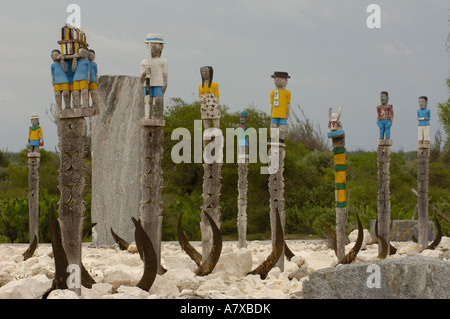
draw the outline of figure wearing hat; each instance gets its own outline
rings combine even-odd
[[[31,152],[39,152],[39,146],[43,146],[43,134],[42,129],[39,125],[39,116],[37,115],[32,115],[31,118],[31,122],[32,126],[29,127],[29,129],[28,142],[31,148]]]
[[[243,130],[238,130],[238,136],[239,156],[244,156],[244,157],[249,155],[249,140],[248,133],[247,131],[249,127],[248,124],[248,113],[244,111],[240,113],[240,123],[237,127]]]
[[[221,116],[219,101],[219,88],[217,83],[213,82],[213,68],[210,66],[204,66],[200,68],[201,78],[202,76],[202,82],[199,86],[199,101],[201,105],[201,115],[205,129],[210,128],[210,121],[212,121],[215,128],[220,128],[220,114]]]
[[[419,107],[420,107],[417,111],[418,129],[418,133],[419,147],[430,148],[430,111],[427,107],[428,99],[426,96],[420,96],[419,99]]]
[[[276,89],[272,91],[270,96],[271,106],[271,128],[279,128],[279,139],[281,143],[284,143],[285,135],[285,130],[290,109],[291,93],[290,91],[286,90],[287,82],[290,77],[287,72],[280,72],[276,71],[271,77],[273,78]]]
[[[156,108],[156,117],[161,119],[163,118],[164,96],[168,83],[168,63],[166,59],[161,57],[162,52],[164,48],[164,44],[162,36],[159,34],[154,34],[152,33],[147,35],[145,42],[147,45],[147,57],[141,63],[140,75],[141,81],[144,85],[145,118],[151,118],[153,111],[153,100],[155,100]]]

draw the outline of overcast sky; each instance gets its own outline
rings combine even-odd
[[[65,11],[69,4],[76,3],[81,7],[81,28],[86,34],[89,45],[95,50],[100,75],[139,75],[140,63],[146,55],[144,40],[147,33],[161,33],[166,43],[163,55],[169,61],[169,82],[165,101],[177,96],[188,102],[195,101],[201,80],[199,68],[204,65],[214,66],[214,79],[219,85],[221,103],[236,111],[251,105],[270,113],[270,92],[274,87],[272,76],[274,71],[286,71],[291,76],[287,88],[292,94],[291,106],[296,114],[298,104],[304,111],[306,116],[319,125],[326,135],[329,107],[343,106],[341,118],[346,135],[347,150],[376,150],[378,135],[376,113],[380,90],[388,91],[395,116],[392,128],[393,150],[415,151],[417,144],[417,126],[416,113],[419,95],[428,95],[431,114],[432,138],[439,127],[436,104],[449,99],[445,80],[449,75],[449,54],[446,50],[446,42],[449,31],[449,0],[420,1],[416,0],[275,0],[177,0],[91,1],[71,0],[9,1],[1,0],[0,23],[0,150],[19,151],[26,146],[31,114],[40,114],[46,149],[54,152],[58,140],[56,127],[44,113],[54,101],[50,70],[52,49],[58,48],[59,32],[70,14]],[[372,2],[381,7],[381,29],[369,29],[366,22],[370,14],[365,11]]]

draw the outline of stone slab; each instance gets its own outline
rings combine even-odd
[[[389,241],[411,241],[413,234],[417,240],[418,238],[418,220],[393,220],[391,229],[389,235]],[[429,237],[428,239],[430,242],[434,240],[436,235],[435,227],[433,222],[429,221],[429,227],[428,231]],[[370,233],[372,238],[376,238],[375,233],[375,220],[371,220],[369,228],[370,228]]]

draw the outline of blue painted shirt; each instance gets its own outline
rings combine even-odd
[[[87,59],[81,59],[77,61],[76,71],[75,69],[75,71],[73,81],[75,81],[88,80],[88,73],[90,69],[90,61]]]
[[[97,66],[96,62],[90,62],[90,82],[97,82],[97,77],[96,79],[97,71]]]
[[[61,62],[56,62],[51,65],[51,73],[53,76],[53,84],[59,84],[66,83],[70,83],[69,80],[68,75],[63,69],[60,63]],[[70,67],[67,61],[64,61],[64,64],[65,62],[68,70]]]
[[[426,118],[430,119],[430,110],[428,109],[418,109],[417,112],[417,117],[420,118]],[[418,126],[429,126],[430,124],[429,120],[419,120]]]

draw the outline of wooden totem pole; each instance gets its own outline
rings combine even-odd
[[[42,129],[39,125],[39,115],[31,115],[31,122],[32,125],[29,129],[28,141],[30,146],[30,152],[28,153],[29,181],[29,230],[30,244],[36,239],[37,244],[39,241],[39,176],[40,158],[39,147],[43,145],[43,136]]]
[[[418,194],[418,218],[419,222],[418,227],[419,231],[418,236],[418,243],[422,245],[422,250],[428,247],[428,207],[429,203],[428,192],[429,163],[430,149],[430,111],[427,107],[428,98],[422,95],[419,99],[419,109],[417,110],[418,130],[418,170],[417,174],[418,182],[417,190]]]
[[[270,213],[272,242],[274,246],[277,238],[276,229],[276,215],[279,214],[283,232],[284,239],[285,223],[284,181],[283,171],[284,173],[285,146],[285,140],[287,120],[289,116],[291,96],[291,92],[286,89],[287,84],[290,77],[287,72],[281,72],[277,71],[271,76],[274,80],[275,90],[272,90],[270,97],[271,107],[271,139],[269,152],[270,156],[269,175],[268,185],[270,197]],[[276,265],[282,271],[284,271],[284,247],[282,253]]]
[[[377,106],[377,123],[380,130],[380,134],[377,151],[378,157],[377,161],[378,169],[377,177],[378,183],[377,211],[378,235],[386,241],[388,250],[386,255],[389,255],[390,239],[389,241],[390,223],[390,213],[391,209],[390,198],[390,158],[392,142],[390,138],[390,130],[394,116],[392,104],[387,104],[389,100],[388,92],[382,91],[380,97],[381,105]],[[378,250],[380,255],[382,252],[382,244],[380,239],[378,239]]]
[[[238,149],[239,147],[238,156],[238,215],[237,219],[238,237],[238,247],[243,248],[247,246],[246,240],[247,222],[247,202],[248,181],[247,177],[248,175],[249,153],[249,142],[247,130],[248,128],[248,112],[241,112],[240,123],[238,127]]]
[[[97,114],[97,105],[89,106],[89,92],[93,87],[91,81],[91,63],[88,58],[86,38],[83,32],[73,27],[66,26],[61,29],[61,41],[58,42],[63,50],[63,55],[57,50],[52,50],[52,58],[54,62],[51,68],[57,108],[55,114],[59,139],[60,166],[58,179],[61,195],[58,212],[61,231],[62,244],[65,251],[70,269],[75,269],[75,275],[81,277],[82,262],[81,264],[82,237],[85,208],[84,193],[86,171],[83,161],[86,151],[87,122],[84,117],[90,117]],[[68,285],[70,289],[81,295],[81,285]],[[62,97],[64,98],[66,108],[62,109]],[[73,99],[73,108],[70,99],[71,95]],[[81,280],[75,280],[75,284],[81,282]]]
[[[346,188],[346,168],[345,145],[345,133],[342,129],[340,118],[342,107],[339,107],[338,113],[332,113],[332,107],[329,110],[328,137],[332,139],[332,144],[334,156],[335,174],[335,182],[336,188],[335,192],[336,208],[336,251],[338,262],[341,262],[345,256],[345,228],[347,199]]]
[[[141,142],[142,169],[141,174],[141,187],[140,220],[143,228],[149,237],[156,253],[158,274],[162,274],[164,272],[161,266],[161,242],[163,214],[162,203],[163,203],[161,195],[163,184],[163,172],[161,166],[163,155],[163,149],[162,145],[164,138],[164,129],[165,123],[163,115],[164,103],[164,94],[166,90],[168,82],[168,63],[166,59],[161,57],[164,46],[163,37],[159,34],[152,34],[148,34],[145,42],[147,45],[147,56],[141,63],[141,81],[144,87],[144,100],[145,114],[140,123],[142,127]],[[154,117],[153,106],[156,105],[156,114]]]
[[[213,237],[212,228],[207,217],[203,212],[206,212],[214,221],[220,230],[221,220],[221,208],[220,204],[221,186],[221,172],[223,157],[223,136],[220,129],[220,120],[221,112],[219,100],[219,88],[217,83],[213,81],[213,68],[210,66],[202,66],[200,70],[202,81],[199,85],[199,100],[201,107],[201,116],[203,124],[205,130],[203,136],[204,157],[203,169],[204,167],[203,186],[203,204],[201,207],[201,220],[200,224],[202,236],[202,263],[206,260],[213,244]],[[213,125],[211,129],[211,121]]]

